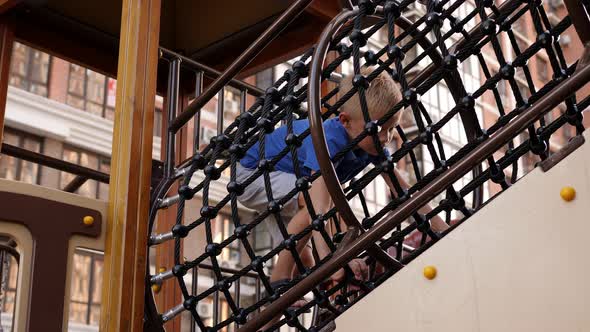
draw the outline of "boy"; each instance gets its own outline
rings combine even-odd
[[[358,95],[356,94],[341,107],[339,116],[324,121],[325,137],[331,157],[343,149],[364,130],[365,125]],[[401,100],[400,88],[386,72],[381,72],[370,84],[365,94],[371,120],[378,120]],[[360,142],[355,150],[349,152],[333,165],[341,183],[347,182],[369,165],[379,161],[372,137],[368,136]],[[277,163],[270,175],[270,180],[274,199],[279,199],[295,188],[296,176],[290,152]],[[311,219],[301,197],[296,196],[283,206],[280,219],[287,224],[288,234],[298,234],[311,224]],[[279,252],[278,260],[271,276],[272,287],[280,287],[294,277],[297,272],[292,254],[286,250]],[[262,175],[246,188],[243,195],[239,196],[240,202],[247,207],[260,211],[267,208],[268,202],[264,185],[264,180]],[[310,135],[303,140],[298,152],[300,174],[308,176],[320,170]],[[309,191],[316,213],[323,214],[329,211],[332,206],[331,199],[322,176],[313,182]],[[265,136],[265,158],[271,159],[286,147],[287,127],[283,126]],[[248,151],[238,166],[237,171],[238,182],[242,182],[254,172],[259,162],[259,146],[257,142]],[[378,136],[383,147],[390,142],[401,115],[401,110],[381,127]],[[305,265],[309,266],[313,265],[308,244],[309,236],[297,242],[297,249]],[[273,215],[265,221],[275,244],[284,241]],[[349,263],[356,279],[364,279],[367,274],[367,267],[361,259]],[[329,255],[329,248],[318,232],[312,232],[320,258]],[[293,132],[299,135],[309,127],[308,119],[293,121]],[[443,231],[448,227],[440,217],[432,219],[432,228],[436,231]],[[351,77],[347,76],[341,82],[340,91],[346,94],[352,87]],[[332,276],[332,280],[341,280],[345,273],[341,270]],[[393,186],[388,176],[383,174],[385,180],[394,193]],[[300,299],[292,307],[300,307],[306,303]],[[403,188],[409,187],[395,171]],[[362,74],[366,77],[371,72],[363,70]]]

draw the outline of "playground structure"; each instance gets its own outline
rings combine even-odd
[[[475,307],[483,294],[463,287],[460,270],[453,271],[452,259],[469,240],[485,249],[476,258],[481,264],[469,278],[492,283],[482,275],[486,262],[497,264],[505,253],[494,251],[494,235],[506,240],[506,250],[519,250],[508,246],[512,237],[525,236],[528,227],[539,227],[529,234],[549,242],[559,230],[550,228],[549,212],[540,227],[527,218],[519,224],[518,211],[506,209],[515,198],[534,190],[528,209],[542,203],[548,212],[575,207],[579,222],[571,225],[578,235],[584,232],[582,203],[589,182],[582,176],[569,178],[567,173],[583,174],[589,165],[582,148],[564,162],[552,167],[584,143],[582,112],[590,102],[588,95],[576,96],[590,78],[590,69],[579,62],[566,63],[558,38],[573,25],[584,45],[589,39],[588,2],[565,1],[571,15],[551,24],[542,3],[535,1],[475,1],[475,10],[459,17],[456,11],[464,1],[425,1],[428,14],[413,22],[403,16],[414,1],[363,1],[353,4],[296,0],[273,11],[283,11],[262,34],[221,73],[167,48],[193,53],[194,34],[181,38],[192,5],[178,2],[173,10],[168,2],[127,0],[108,4],[122,7],[120,36],[110,25],[112,39],[94,33],[92,41],[103,40],[98,55],[82,39],[91,32],[82,31],[67,44],[57,33],[75,22],[44,15],[50,12],[76,14],[79,22],[109,31],[109,20],[100,20],[100,14],[110,12],[99,5],[95,17],[83,17],[92,9],[59,2],[4,2],[3,67],[13,38],[30,43],[105,72],[116,73],[114,42],[119,38],[117,104],[110,176],[6,145],[3,152],[77,174],[80,181],[92,179],[110,183],[109,204],[43,188],[1,181],[3,203],[0,232],[14,239],[19,260],[19,289],[15,322],[17,331],[65,330],[69,271],[73,247],[81,246],[105,252],[101,329],[105,331],[181,331],[181,316],[188,313],[190,330],[217,331],[234,327],[241,331],[255,331],[276,315],[284,315],[273,327],[285,325],[312,332],[329,327],[359,329],[353,322],[368,326],[367,317],[380,311],[370,330],[384,326],[387,313],[381,311],[392,297],[404,298],[409,290],[435,288],[418,302],[397,309],[423,312],[425,320],[444,316],[436,311],[440,300],[454,298],[447,292],[460,293]],[[281,205],[290,197],[275,197],[268,187],[269,208],[246,220],[237,210],[237,198],[246,184],[236,182],[236,166],[245,150],[280,124],[289,126],[298,118],[310,118],[311,129],[302,136],[292,136],[280,157],[294,155],[301,140],[311,134],[323,177],[336,207],[319,216],[306,192],[321,173],[302,179],[289,195],[302,194],[314,222],[301,234],[283,234],[286,240],[262,256],[249,249],[249,235],[269,216],[280,220]],[[400,145],[393,154],[351,183],[341,186],[331,165],[340,156],[328,156],[321,121],[337,113],[340,106],[355,93],[362,95],[370,82],[380,71],[387,71],[399,82],[405,99],[377,122],[366,122],[365,131],[350,144],[375,134],[378,127],[405,107],[418,129],[413,139],[399,126]],[[361,190],[383,172],[396,184],[393,167],[407,157],[417,180],[406,192],[398,185],[385,208],[371,215],[365,205]],[[224,120],[223,103],[218,104],[217,135],[211,142],[199,142],[200,109],[213,97],[230,88],[240,91],[240,116],[232,121]],[[279,58],[292,51],[304,55],[266,92],[239,80],[235,77],[265,64],[264,57]],[[291,251],[302,274],[282,290],[272,290],[264,266],[282,250]],[[293,245],[309,232],[320,232],[334,253],[309,270],[301,264]],[[151,160],[154,99],[157,90],[166,96],[166,133],[162,164]],[[454,106],[441,118],[433,119],[419,98],[442,81],[451,91]],[[322,282],[356,256],[367,259],[372,271],[368,281],[349,279],[329,286]],[[324,32],[272,54],[272,44],[306,32],[302,24],[310,13],[324,13]],[[469,142],[453,154],[447,154],[438,133],[455,117],[459,118]],[[352,61],[355,75],[360,75],[360,65],[370,66],[372,74],[358,78],[352,91],[341,91],[327,81],[340,79],[335,70],[345,61]],[[554,75],[540,88],[531,82],[527,61],[538,52],[546,52]],[[207,297],[223,298],[230,308],[228,317],[217,316],[209,326],[198,314],[197,303]],[[515,42],[512,24],[524,15],[531,15],[538,38],[523,49]],[[469,91],[456,67],[473,57],[486,77],[484,83]],[[494,125],[483,129],[473,106],[481,97],[494,100],[500,116]],[[238,270],[223,267],[218,257],[227,246],[236,246],[248,252],[248,263]],[[211,232],[218,211],[229,208],[235,231],[216,243]],[[554,155],[548,147],[551,136],[563,126],[574,126],[578,136]],[[518,182],[518,160],[529,152],[536,156],[547,174],[537,170]],[[436,325],[451,329],[494,328],[486,323],[499,319],[490,305],[480,321],[460,320],[466,325]],[[582,308],[553,320],[545,311],[530,311],[547,317],[546,327],[566,320],[574,328],[586,325]],[[448,223],[458,211],[464,219],[443,234],[432,232],[428,220],[440,213]],[[388,30],[388,45],[377,53],[362,48],[370,35],[383,28]],[[512,88],[516,107],[508,110],[496,86],[502,80]],[[404,255],[404,238],[417,228],[422,234],[421,246]],[[425,145],[434,168],[427,172],[419,165],[414,149]],[[560,201],[556,189],[567,184],[575,187],[577,198],[568,205]],[[505,192],[492,202],[482,194],[485,182],[496,183]],[[263,162],[249,181],[268,176],[279,157]],[[412,280],[425,264],[436,266],[439,274],[427,273],[432,283]],[[207,286],[198,284],[196,269],[211,269],[215,282]],[[216,192],[210,188],[229,170],[227,192]],[[515,54],[509,57],[498,41],[499,35],[508,36]],[[518,89],[514,77],[520,73],[527,78],[528,97]],[[412,80],[405,75],[422,60],[430,64]],[[561,116],[548,120],[542,116],[563,102],[565,110]],[[293,311],[286,307],[311,292],[307,306]],[[493,70],[480,50],[488,47],[499,67]],[[40,221],[43,215],[60,216],[60,223],[49,227]],[[244,278],[256,279],[250,298],[245,300]],[[419,45],[424,52],[405,62],[404,54]],[[359,216],[350,206],[351,199],[360,199],[364,215]],[[150,269],[149,250],[157,251],[158,268]],[[504,282],[496,294],[503,294],[519,284]],[[473,179],[460,189],[455,182],[470,173]],[[435,209],[425,216],[416,212],[429,202]],[[547,178],[553,182],[546,195],[538,190]],[[429,326],[406,323],[404,330],[422,330]],[[312,321],[302,324],[305,309],[313,309]],[[2,93],[6,95],[7,73],[1,70]],[[515,146],[514,137],[524,133],[528,138]],[[335,220],[336,233],[330,233],[325,225]],[[187,19],[171,28],[172,17]],[[540,256],[561,255],[547,249]],[[497,278],[513,280],[509,271]],[[445,309],[460,308],[461,303],[451,303]],[[559,281],[557,272],[544,280]],[[24,27],[41,16],[46,19]],[[349,292],[351,284],[362,290]],[[494,210],[505,211],[503,219]],[[525,326],[531,315],[519,322]],[[375,140],[378,152],[384,148]],[[580,273],[588,269],[581,262]],[[455,286],[443,289],[444,282]],[[193,278],[187,287],[187,274]],[[29,211],[24,206],[39,207]]]

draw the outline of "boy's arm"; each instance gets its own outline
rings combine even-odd
[[[431,225],[433,229],[438,232],[442,232],[450,227],[437,215],[431,218]],[[394,169],[394,175],[397,179],[401,187],[406,191],[410,186],[400,175],[396,169]],[[390,178],[386,173],[381,173],[382,176],[393,194],[397,196],[395,188]],[[428,213],[433,210],[428,204],[417,211],[423,215]]]
[[[328,212],[332,206],[332,200],[322,176],[321,176],[313,182],[311,187],[309,191],[310,198],[313,204],[314,209],[316,214],[324,214]],[[330,250],[327,244],[319,232],[312,232],[320,260],[330,254]]]

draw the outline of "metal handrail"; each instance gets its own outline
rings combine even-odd
[[[169,126],[169,131],[175,133],[185,124],[210,100],[225,86],[248,64],[297,17],[301,14],[313,0],[297,0],[269,27],[264,32],[261,36],[244,51],[213,83],[180,114],[176,118]]]
[[[159,47],[163,57],[168,60],[180,59],[183,65],[195,71],[199,72],[203,72],[206,76],[210,78],[215,79],[222,75],[222,73],[210,67],[196,61],[190,58],[162,47]],[[231,79],[228,83],[228,85],[237,89],[243,90],[247,90],[249,94],[257,97],[263,95],[264,91],[256,86],[252,85],[240,80],[236,79]]]
[[[480,163],[533,123],[541,118],[544,114],[560,104],[565,99],[573,94],[590,81],[590,66],[581,67],[570,77],[565,80],[557,87],[541,98],[528,109],[489,138],[476,147],[463,158],[449,168],[413,196],[401,204],[389,217],[358,237],[347,246],[338,251],[324,264],[320,266],[254,318],[242,327],[238,332],[253,332],[286,309],[293,302],[310,291],[318,284],[334,273],[348,262],[399,225],[415,211],[426,204],[453,183],[458,180],[467,172]]]

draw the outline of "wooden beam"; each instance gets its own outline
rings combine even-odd
[[[118,36],[113,36],[92,28],[79,22],[67,19],[50,11],[33,10],[29,11],[21,10],[16,10],[14,14],[15,24],[15,38],[20,42],[50,54],[55,55],[67,61],[78,64],[98,72],[113,77],[117,75],[117,61],[119,42]]]
[[[7,97],[7,93],[11,58],[14,36],[13,30],[14,26],[4,18],[0,22],[0,143],[2,142],[3,138],[4,121]]]
[[[342,11],[342,5],[340,1],[336,0],[315,0],[306,10],[313,15],[323,18],[325,20],[329,21]]]
[[[122,20],[118,70],[117,99],[114,126],[113,146],[108,213],[108,227],[106,236],[104,276],[101,318],[101,331],[143,331],[145,277],[146,273],[149,201],[150,192],[153,128],[160,22],[161,0],[122,0]]]
[[[20,4],[23,1],[21,0],[0,0],[0,14],[3,14]]]

